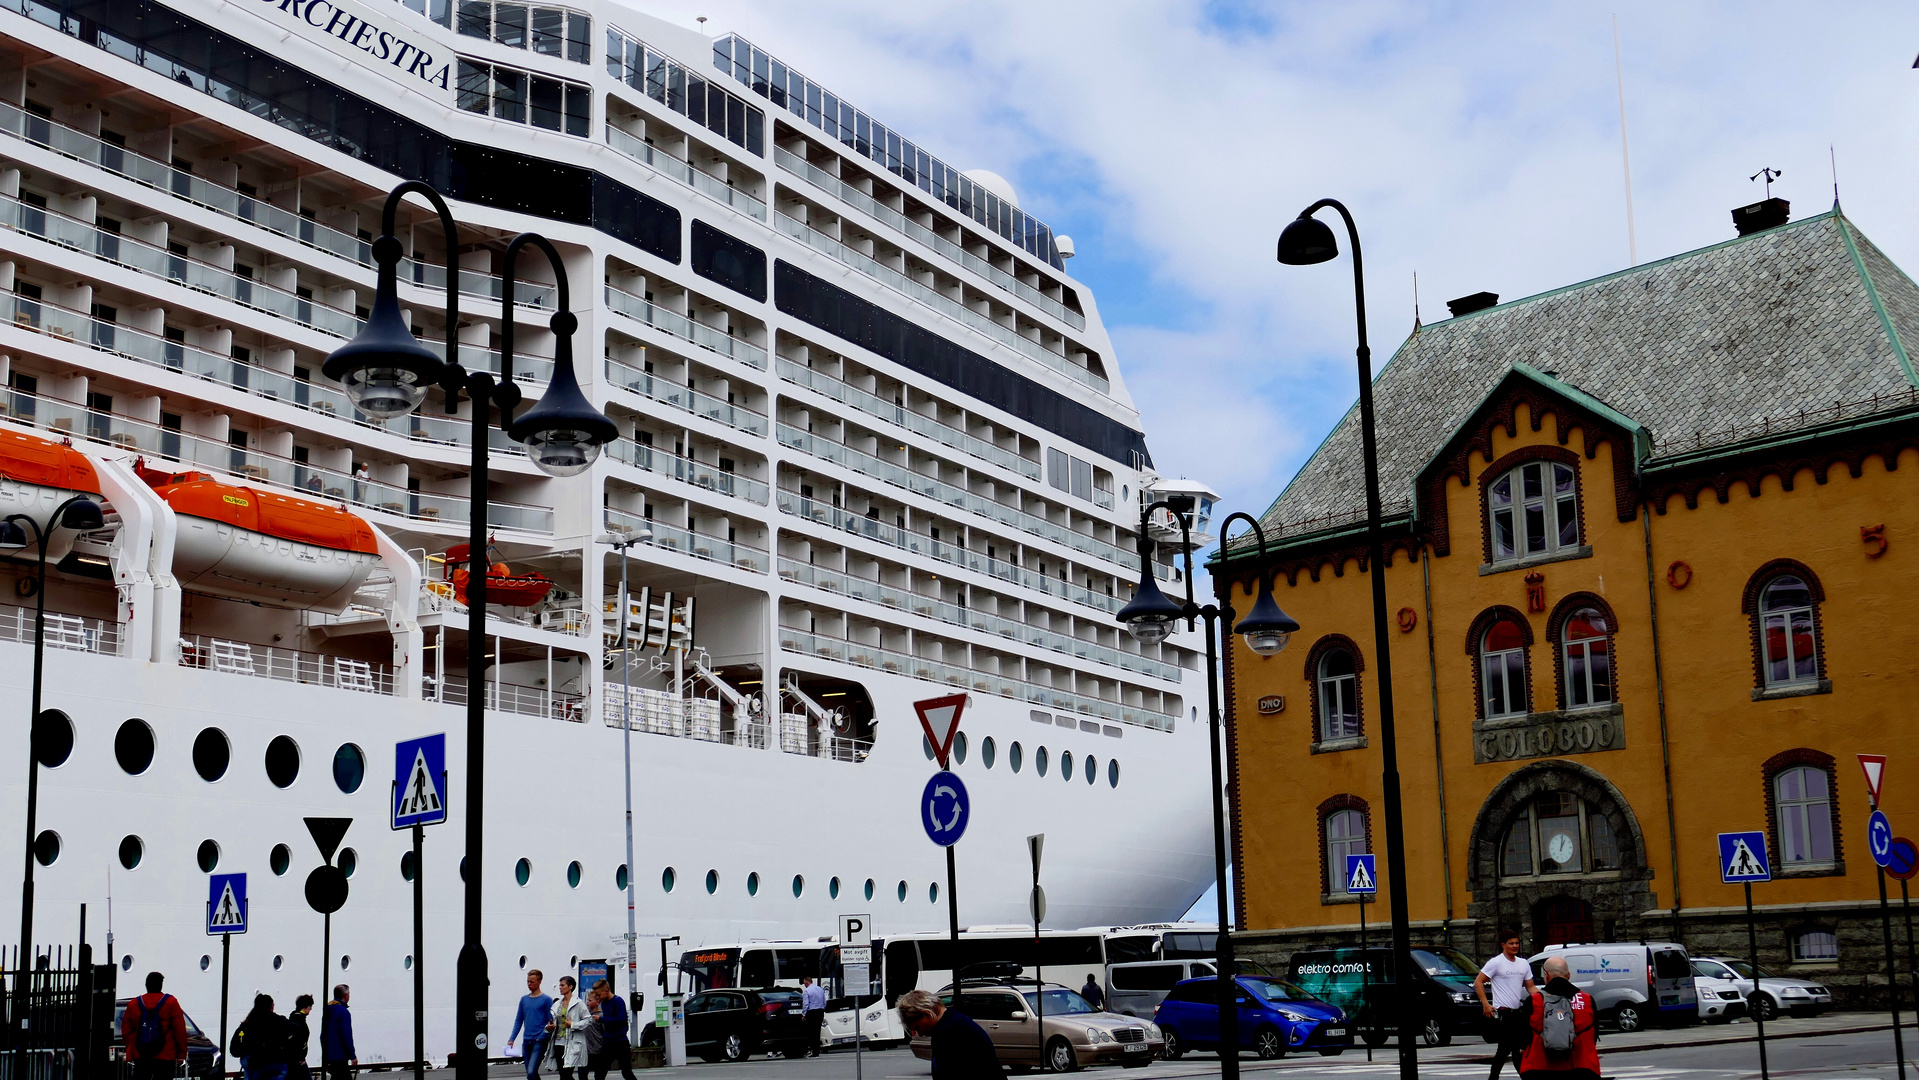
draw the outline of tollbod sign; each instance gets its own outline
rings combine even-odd
[[[366,53],[375,60],[386,62],[399,70],[445,90],[450,86],[449,62],[436,63],[436,57],[394,33],[383,30],[331,0],[264,0],[263,6],[277,9],[281,15],[303,23]]]

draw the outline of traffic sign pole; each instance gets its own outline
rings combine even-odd
[[[1879,866],[1877,875],[1882,921],[1885,961],[1891,992],[1891,1015],[1898,1075],[1899,1080],[1906,1080],[1906,1063],[1900,1026],[1895,952],[1889,907],[1885,867]]]
[[[1370,1020],[1370,966],[1367,943],[1366,907],[1368,899],[1367,894],[1361,893],[1359,897],[1359,940],[1362,971],[1362,990],[1360,1015],[1365,1016]],[[1362,1040],[1366,1046],[1367,1061],[1371,1063],[1373,1059],[1373,1047],[1371,1039],[1366,1037],[1366,1033],[1362,1030]]]
[[[1914,932],[1909,899],[1908,878],[1901,877],[1902,912],[1906,931],[1908,950],[1908,977],[1913,980],[1915,1000],[1915,1010],[1919,1013],[1919,962],[1915,962]]]
[[[414,869],[412,886],[413,918],[413,1000],[414,1072],[415,1080],[424,1080],[425,1070],[424,1033],[424,1005],[425,991],[423,957],[424,919],[424,874],[423,851],[424,823],[416,821],[411,828]]]
[[[225,1071],[224,1063],[228,1048],[229,993],[230,987],[230,947],[233,934],[222,934],[222,956],[220,1022],[220,1042],[217,1059],[222,1062],[222,1073]]]
[[[1752,881],[1744,881],[1745,902],[1748,925],[1750,963],[1753,969],[1754,993],[1757,994],[1759,985],[1759,958],[1752,895]],[[1762,1080],[1769,1080],[1769,1071],[1765,1038],[1764,1021],[1760,1009],[1751,1010],[1756,1027]]]

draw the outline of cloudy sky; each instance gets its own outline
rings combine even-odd
[[[1412,327],[1415,277],[1425,320],[1445,317],[1444,300],[1485,289],[1516,298],[1629,266],[1611,6],[1568,4],[1170,2],[1166,0],[645,0],[636,6],[691,27],[742,34],[960,168],[989,168],[1010,178],[1024,208],[1078,242],[1070,270],[1093,289],[1162,473],[1199,477],[1223,492],[1226,508],[1263,511],[1354,397],[1350,264],[1288,269],[1274,262],[1274,240],[1286,221],[1317,197],[1336,196],[1352,207],[1363,230],[1374,353],[1382,364]],[[1919,9],[1909,4],[1654,4],[1618,6],[1639,260],[1658,259],[1732,236],[1729,211],[1764,195],[1748,177],[1765,165],[1785,172],[1775,188],[1801,216],[1831,207],[1834,157],[1845,211],[1901,264],[1919,273],[1919,70]]]

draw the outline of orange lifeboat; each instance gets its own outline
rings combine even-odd
[[[61,442],[0,429],[0,518],[17,513],[31,518],[44,530],[51,527],[53,510],[73,495],[84,495],[97,502],[104,502],[99,480],[91,460],[71,446]],[[77,533],[63,528],[54,529],[48,545],[48,563],[57,563],[69,553]],[[38,556],[31,548],[19,554],[23,557]]]
[[[507,564],[497,558],[498,552],[489,545],[487,553],[489,565],[484,593],[486,603],[495,605],[524,607],[538,604],[551,590],[556,583],[536,572],[514,575]],[[470,544],[459,544],[447,549],[444,555],[443,572],[446,580],[452,583],[456,599],[464,605],[467,601],[467,584],[470,579]]]
[[[197,592],[288,607],[343,611],[380,561],[375,535],[368,524],[342,507],[260,489],[224,483],[202,472],[163,473],[140,466],[138,472],[173,509],[177,519],[173,572],[183,586]]]

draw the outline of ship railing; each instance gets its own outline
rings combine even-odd
[[[625,156],[645,164],[661,174],[698,191],[704,195],[761,221],[766,221],[766,207],[764,202],[707,174],[608,123],[606,127],[607,144]]]
[[[988,441],[783,357],[777,357],[775,369],[782,378],[806,387],[870,415],[935,439],[949,446],[1034,480],[1042,479],[1041,465]]]
[[[656,548],[680,552],[705,560],[727,564],[754,573],[766,573],[769,569],[769,557],[766,551],[737,540],[730,541],[607,506],[605,516],[608,527],[614,531],[629,534],[650,530],[650,537],[642,542]]]
[[[765,483],[707,463],[687,458],[649,446],[622,439],[607,446],[610,459],[641,470],[680,481],[695,487],[721,495],[744,499],[763,506],[768,502],[768,487]]]
[[[49,648],[105,655],[119,655],[122,641],[121,627],[117,621],[54,611],[46,611],[44,643]],[[0,605],[0,640],[32,644],[35,636],[35,610],[28,606]]]
[[[484,683],[485,708],[497,711],[584,724],[587,716],[585,695],[487,679]],[[468,702],[467,681],[464,676],[448,675],[441,679],[430,675],[424,679],[424,698],[444,704],[464,706]]]
[[[180,666],[191,668],[386,695],[393,694],[393,671],[390,665],[277,646],[201,635],[182,635],[180,642]]]
[[[768,417],[763,413],[736,403],[725,401],[682,384],[675,384],[608,357],[606,361],[606,377],[617,388],[702,416],[738,430],[761,436],[768,432]]]
[[[820,732],[812,723],[810,717],[803,713],[781,713],[779,720],[780,749],[785,753],[853,763],[864,761],[870,753],[873,743],[871,739],[858,739],[839,735],[830,731]]]
[[[371,269],[375,266],[370,241],[105,140],[0,102],[0,132],[72,159],[94,165],[152,189],[165,192],[235,220],[250,224]],[[461,293],[500,301],[505,287],[499,275],[464,268],[460,272]],[[444,266],[404,258],[399,265],[399,278],[429,289],[444,289]],[[519,280],[514,286],[517,304],[550,309],[554,305],[553,287]]]
[[[609,284],[605,286],[606,304],[615,312],[680,339],[761,370],[766,369],[766,352],[763,348],[687,317],[667,310],[641,297]]]

